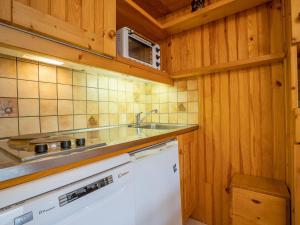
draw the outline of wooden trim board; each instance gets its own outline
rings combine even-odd
[[[285,53],[279,53],[275,54],[271,54],[248,59],[235,61],[222,64],[218,64],[216,65],[203,67],[187,71],[183,71],[171,74],[171,78],[176,79],[180,79],[184,78],[191,77],[206,75],[216,73],[226,72],[235,70],[239,70],[257,66],[267,65],[270,64],[280,62],[285,58]]]

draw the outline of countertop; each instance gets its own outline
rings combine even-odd
[[[0,189],[7,187],[4,183],[28,176],[43,177],[44,175],[39,176],[33,174],[43,173],[43,171],[47,171],[61,167],[65,167],[65,170],[89,163],[121,154],[139,149],[147,146],[174,138],[178,135],[199,129],[197,125],[185,125],[187,126],[182,126],[175,129],[144,129],[125,126],[100,128],[96,128],[86,134],[85,129],[80,131],[80,136],[85,135],[90,135],[101,142],[105,142],[107,146],[100,147],[79,152],[73,152],[69,154],[51,157],[47,157],[26,162],[21,162],[0,149]],[[72,164],[75,166],[67,166]]]

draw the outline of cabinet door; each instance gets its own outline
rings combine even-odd
[[[59,40],[65,41],[97,52],[104,53],[115,56],[115,47],[104,48],[104,45],[115,46],[115,40],[116,6],[115,4],[116,0],[42,0],[32,0],[28,1],[20,0],[12,0],[12,22],[17,25],[38,33],[50,36]]]
[[[179,155],[181,183],[181,194],[182,210],[183,222],[186,222],[189,217],[192,213],[196,206],[198,201],[198,193],[197,188],[198,178],[197,180],[198,174],[198,165],[197,160],[198,152],[197,131],[196,131],[178,136],[179,148]]]
[[[300,43],[300,1],[298,0],[291,0],[291,6],[292,28],[292,41],[295,43]]]
[[[11,0],[0,0],[0,20],[3,21],[7,21],[11,22]]]

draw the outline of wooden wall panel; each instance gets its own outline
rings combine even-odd
[[[198,78],[199,94],[199,124],[201,128],[199,135],[199,202],[193,216],[197,219],[209,225],[230,225],[229,188],[232,174],[239,173],[273,178],[285,181],[286,176],[285,125],[285,81],[282,63],[269,65],[240,70],[202,76]],[[163,59],[170,63],[169,68],[173,73],[206,66],[252,58],[266,54],[283,52],[281,1],[275,0],[271,3],[263,5],[187,32],[174,35],[168,42],[169,52],[168,59]]]

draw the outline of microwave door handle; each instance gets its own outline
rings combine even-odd
[[[137,35],[136,34],[133,34],[129,35],[129,36],[138,41],[141,42],[146,45],[150,47],[153,47],[151,42],[148,41],[143,39]]]

